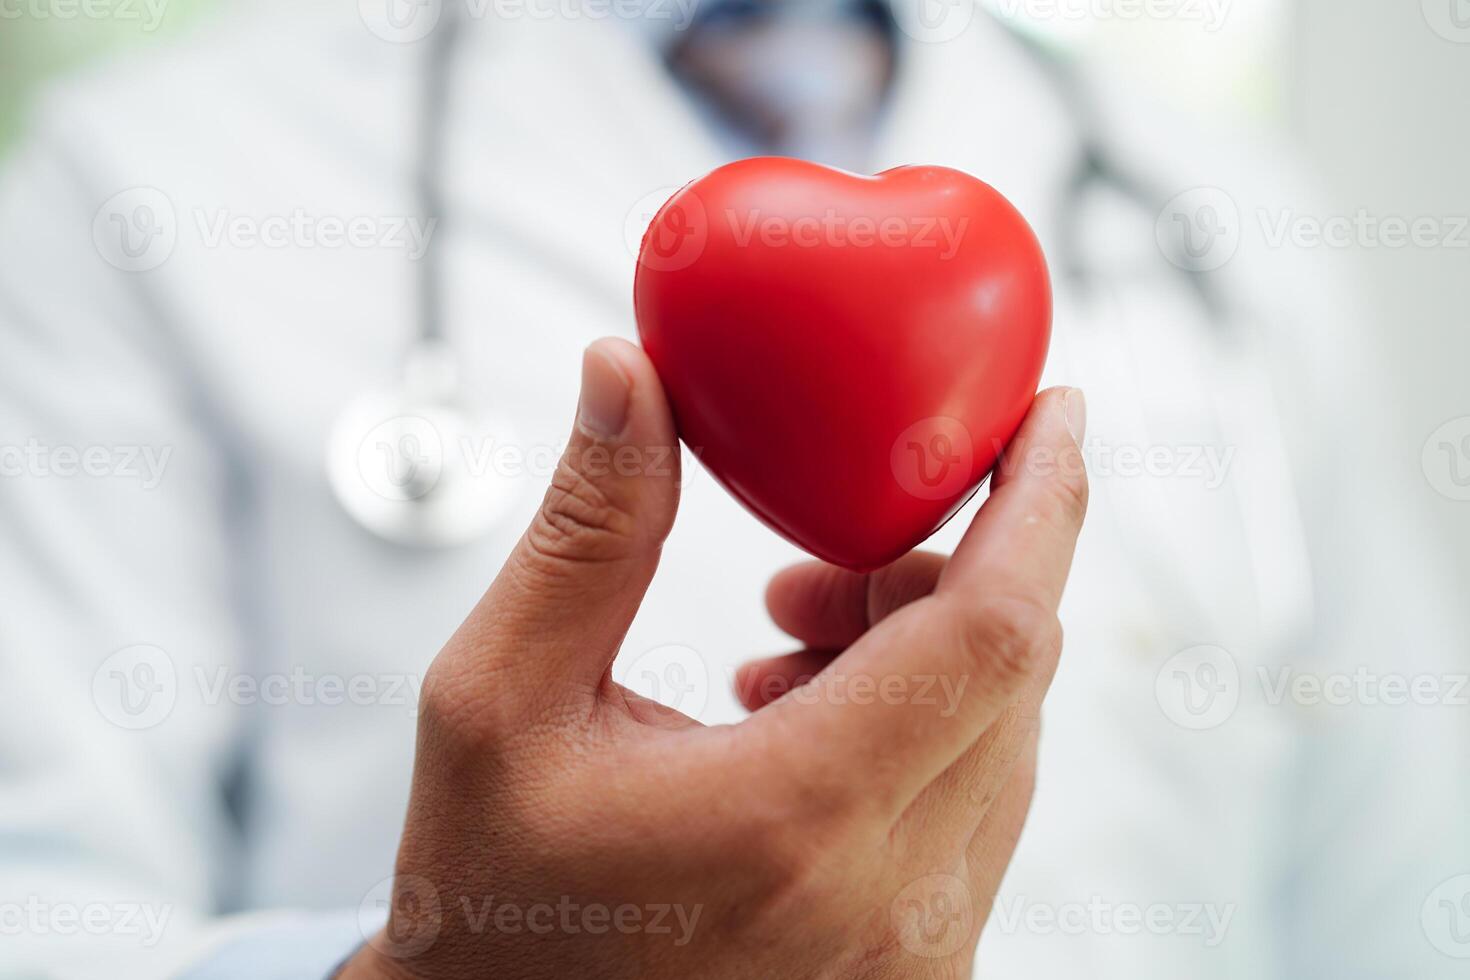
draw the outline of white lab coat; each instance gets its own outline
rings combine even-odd
[[[363,388],[393,378],[414,328],[413,265],[402,247],[233,244],[210,237],[224,218],[408,216],[419,46],[382,43],[351,12],[228,21],[185,43],[55,89],[0,183],[0,441],[111,450],[118,471],[129,446],[169,453],[162,479],[24,474],[0,485],[0,903],[125,907],[169,916],[160,934],[67,935],[53,914],[0,942],[0,975],[160,976],[270,922],[362,907],[368,922],[392,865],[413,761],[413,683],[486,585],[532,513],[574,409],[580,349],[601,334],[632,336],[630,211],[722,161],[718,147],[643,43],[601,21],[472,23],[456,61],[448,147],[447,320],[464,376],[531,455],[511,517],[484,541],[452,551],[407,551],[366,534],[333,502],[322,451],[336,413]],[[1352,333],[1306,281],[1299,258],[1245,245],[1220,277],[1245,312],[1229,331],[1212,324],[1153,244],[1153,217],[1098,201],[1090,235],[1107,288],[1088,303],[1060,276],[1055,342],[1046,380],[1088,390],[1091,446],[1234,450],[1227,478],[1094,473],[1094,502],[1063,611],[1068,643],[1048,709],[1034,812],[980,953],[991,977],[1431,976],[1455,969],[1420,928],[1421,905],[1439,882],[1466,871],[1464,711],[1268,705],[1256,669],[1450,671],[1455,648],[1427,555],[1403,527],[1398,457],[1380,447]],[[1044,78],[992,26],[979,20],[962,40],[907,46],[873,169],[915,161],[963,167],[1008,194],[1056,255],[1061,185],[1076,162],[1077,135]],[[764,580],[799,553],[763,529],[705,475],[693,472],[657,578],[618,664],[630,684],[682,680],[657,692],[714,723],[739,718],[728,680],[739,661],[789,648],[760,608]],[[94,217],[112,195],[142,186],[165,194],[177,234],[167,261],[147,271],[118,272],[94,246]],[[1228,649],[1243,680],[1234,716],[1205,731],[1180,726],[1159,705],[1174,654],[1203,643]],[[108,656],[138,643],[162,650],[175,687],[166,718],[135,732],[105,707]],[[1182,188],[1226,185],[1246,212],[1254,198],[1224,161],[1128,115],[1119,145]],[[1175,918],[1159,935],[1115,912],[1080,928],[1077,909],[1102,902]],[[327,704],[338,681],[373,704]],[[933,544],[952,545],[963,517]]]

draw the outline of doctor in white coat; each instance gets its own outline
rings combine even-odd
[[[1450,977],[1469,951],[1466,717],[1450,696],[1464,644],[1428,550],[1408,525],[1368,368],[1343,304],[1306,255],[1267,247],[1252,216],[1302,192],[1251,181],[1236,144],[1210,148],[1094,79],[1072,90],[996,24],[961,4],[939,21],[794,2],[784,14],[666,9],[676,29],[592,15],[592,7],[472,7],[448,76],[440,224],[423,222],[413,184],[428,25],[365,2],[359,11],[296,6],[227,19],[170,48],[53,88],[0,177],[0,679],[0,976],[322,977],[380,932],[410,787],[420,690],[429,664],[494,578],[538,508],[576,406],[580,352],[601,335],[632,337],[630,243],[669,190],[737,155],[778,151],[870,171],[909,162],[957,166],[994,184],[1033,222],[1056,273],[1057,315],[1046,382],[1085,389],[1092,505],[1061,609],[1067,647],[1050,693],[1031,815],[978,949],[990,977]],[[407,548],[369,531],[338,504],[322,456],[344,405],[399,376],[419,323],[417,265],[435,235],[443,323],[464,386],[494,419],[496,457],[481,475],[505,500],[488,533],[459,547]],[[692,466],[659,571],[622,645],[613,677],[708,724],[739,720],[735,667],[794,648],[761,607],[766,580],[800,557]],[[1438,698],[1301,697],[1294,680],[1437,678]],[[1103,180],[1069,193],[1099,145],[1146,176],[1160,200],[1150,208]],[[1173,256],[1170,228],[1221,231],[1187,261]],[[973,504],[929,545],[948,552],[971,523]]]

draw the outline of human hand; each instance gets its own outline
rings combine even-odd
[[[1080,463],[1081,395],[1060,389],[1041,393],[993,479],[992,492],[951,559],[916,553],[867,576],[809,563],[775,578],[768,597],[776,622],[811,649],[747,666],[739,676],[740,694],[755,713],[737,726],[707,727],[613,683],[609,668],[654,573],[677,504],[677,441],[659,380],[641,350],[605,340],[586,353],[577,427],[540,511],[492,586],[436,659],[424,684],[413,785],[388,924],[342,971],[345,978],[737,978],[968,977],[981,927],[1030,805],[1038,709],[1061,649],[1056,612],[1087,503]],[[1077,465],[1027,466],[1037,454]]]

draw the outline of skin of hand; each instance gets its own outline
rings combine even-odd
[[[992,479],[992,491],[951,558],[917,552],[866,576],[810,562],[773,578],[766,599],[774,620],[804,648],[798,653],[745,665],[736,684],[752,715],[737,725],[707,727],[614,683],[609,669],[657,566],[677,506],[678,452],[672,417],[651,362],[632,344],[604,339],[587,350],[574,435],[539,512],[491,587],[432,664],[422,692],[413,783],[386,926],[342,970],[344,978],[786,978],[969,978],[979,936],[1023,825],[1034,783],[1038,712],[1062,646],[1057,611],[1086,507],[1087,484],[1078,447],[1086,415],[1080,391],[1056,388],[1040,394]]]

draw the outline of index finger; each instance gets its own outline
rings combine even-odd
[[[1061,646],[1056,611],[1085,510],[1087,492],[1077,439],[1069,432],[1067,407],[1070,390],[1052,390],[1039,394],[1007,453],[1023,463],[996,474],[996,485],[943,574],[935,594],[912,603],[879,624],[806,685],[752,717],[745,724],[779,726],[774,738],[792,745],[821,746],[823,750],[791,756],[790,774],[808,791],[816,784],[829,796],[847,794],[898,814],[983,734],[1034,678],[1051,675]],[[1071,466],[1036,467],[1034,460],[1070,451],[1078,453]],[[1071,418],[1081,436],[1075,409]]]

